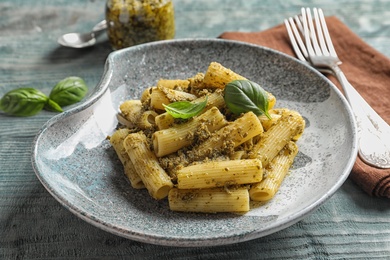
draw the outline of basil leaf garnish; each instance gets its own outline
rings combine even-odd
[[[237,114],[245,113],[251,111],[257,115],[265,114],[269,118],[271,118],[268,112],[268,93],[258,84],[254,82],[247,80],[234,80],[226,85],[224,91],[224,99],[227,106],[232,113]]]
[[[55,85],[50,94],[49,98],[55,102],[60,106],[65,106],[73,104],[81,101],[86,94],[88,90],[86,84],[82,78],[76,77],[68,77],[62,80]]]
[[[48,101],[48,97],[45,94],[38,90],[33,88],[19,88],[10,91],[3,96],[0,100],[0,109],[9,115],[26,117],[28,116],[32,116],[40,112]]]
[[[187,119],[191,118],[199,114],[205,107],[207,103],[208,98],[207,95],[205,101],[201,102],[194,103],[187,101],[180,101],[171,103],[168,105],[163,104],[164,107],[167,113],[169,113],[172,117],[176,118]]]

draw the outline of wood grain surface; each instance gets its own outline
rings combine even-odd
[[[242,243],[224,246],[200,248],[182,248],[158,246],[131,241],[105,232],[81,220],[60,205],[44,188],[36,177],[31,164],[31,148],[34,137],[45,122],[55,115],[51,112],[44,111],[36,116],[29,118],[10,117],[0,113],[0,259],[305,259],[340,259],[344,258],[367,259],[390,259],[390,200],[369,197],[348,179],[332,198],[305,219],[286,229],[262,238]],[[48,94],[56,82],[70,75],[83,77],[92,90],[99,81],[103,72],[105,59],[112,50],[103,35],[96,47],[83,50],[76,50],[59,47],[55,40],[60,34],[72,31],[87,31],[104,17],[104,0],[1,0],[0,5],[0,96],[17,87],[35,87]],[[336,15],[364,40],[390,58],[390,1],[354,0],[313,1],[295,0],[291,1],[273,0],[258,1],[254,0],[175,0],[177,30],[176,38],[197,38],[216,37],[225,31],[260,31],[282,23],[283,19],[299,12],[302,6],[323,8],[327,15]]]

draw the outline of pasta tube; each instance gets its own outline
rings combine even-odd
[[[138,122],[140,115],[141,117],[142,109],[142,104],[140,100],[127,100],[122,103],[119,108],[121,112],[121,116],[127,121],[125,124],[126,125],[131,128],[131,127],[135,127]]]
[[[140,117],[139,119],[138,126],[142,129],[150,129],[154,127],[155,125],[155,118],[158,114],[154,111],[150,110],[146,110],[148,111],[143,112]]]
[[[204,142],[199,145],[191,150],[191,154],[198,160],[200,160],[211,155],[214,151],[219,150],[228,146],[234,148],[247,141],[253,137],[262,133],[263,129],[261,124],[256,115],[252,112],[247,112],[241,117],[230,123],[224,127],[212,134],[212,136]]]
[[[250,159],[246,160],[213,161],[187,166],[177,171],[177,187],[180,189],[191,189],[206,188],[221,187],[239,184],[246,184],[259,182],[262,180],[263,170],[260,159]]]
[[[157,157],[160,157],[174,152],[184,147],[190,145],[194,141],[194,137],[197,130],[207,131],[212,132],[221,128],[227,124],[227,122],[224,117],[219,110],[215,106],[213,108],[185,123],[176,125],[170,128],[158,131],[155,132],[152,136],[154,151]]]
[[[203,82],[205,87],[216,88],[224,88],[226,84],[234,80],[244,80],[246,79],[242,76],[221,65],[220,63],[215,62],[211,62],[204,76]]]
[[[137,173],[124,147],[123,142],[124,140],[130,132],[129,129],[123,128],[125,129],[120,129],[115,131],[110,138],[110,142],[115,150],[118,157],[124,167],[124,172],[130,182],[132,187],[136,189],[140,189],[145,188],[145,187],[141,179]]]
[[[250,158],[259,158],[262,162],[263,167],[266,167],[269,163],[279,152],[286,144],[296,136],[303,132],[305,126],[305,122],[301,115],[296,112],[291,110],[285,109],[282,113],[281,118],[267,131],[263,133],[261,137],[259,142],[255,144],[251,153]]]
[[[193,94],[182,91],[175,90],[167,88],[153,88],[152,91],[150,98],[150,105],[153,109],[164,110],[164,108],[163,104],[167,105],[171,103],[171,102],[182,101],[187,100],[185,101],[190,101],[194,100],[198,97],[194,95]]]
[[[274,95],[272,93],[268,92],[267,91],[268,103],[268,108],[269,110],[273,108],[274,108],[274,107],[276,103],[276,99]]]
[[[169,193],[168,200],[170,209],[174,211],[193,212],[203,212],[207,213],[226,212],[245,212],[249,211],[250,207],[249,203],[250,199],[248,190],[245,188],[239,188],[233,189],[228,192],[223,189],[218,188],[210,189],[182,189],[172,188]]]
[[[271,117],[271,119],[270,119],[265,115],[264,114],[259,116],[258,117],[265,131],[269,131],[267,130],[271,128],[272,124],[273,125],[280,119],[281,115],[270,112],[269,114]]]
[[[167,105],[170,103],[171,103],[164,93],[164,92],[155,87],[156,88],[152,88],[152,91],[150,95],[150,105],[152,109],[155,109],[164,110],[164,108],[163,104]]]
[[[259,183],[252,185],[249,191],[250,198],[255,201],[267,201],[273,198],[280,186],[290,168],[293,163],[294,159],[298,152],[298,148],[294,141],[290,141],[279,153],[272,161],[269,165],[265,171],[266,173],[266,178]]]
[[[160,114],[155,117],[155,123],[158,129],[161,130],[166,129],[172,126],[173,125],[175,120],[173,116],[172,116],[166,112],[165,112],[161,114]]]
[[[141,132],[136,133],[132,133],[127,136],[124,141],[124,146],[133,164],[136,171],[142,180],[145,186],[148,190],[151,196],[156,199],[161,199],[167,196],[169,191],[173,186],[171,179],[160,165],[154,153],[150,149],[145,134]]]
[[[153,88],[156,88],[154,87],[148,87],[150,88],[145,89],[142,93],[140,100],[142,104],[145,103],[150,102],[151,95]]]

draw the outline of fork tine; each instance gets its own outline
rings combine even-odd
[[[319,16],[319,12],[318,14],[317,8],[313,8],[313,11],[315,23],[316,24],[318,40],[321,47],[322,53],[323,55],[328,56],[329,56],[328,48],[324,38],[322,24],[320,21]]]
[[[291,17],[287,20],[286,18],[284,21],[290,40],[295,53],[300,60],[304,61],[308,58],[308,54],[297,29],[292,18]]]
[[[303,32],[306,45],[306,46],[309,56],[311,56],[315,55],[315,52],[311,43],[307,19],[305,7],[301,9],[302,14]]]
[[[333,56],[336,57],[337,55],[336,51],[335,50],[331,39],[330,36],[326,23],[324,15],[322,9],[319,8],[318,11],[319,19],[321,23],[323,32],[325,37],[326,42],[330,53],[332,57]]]
[[[318,44],[315,27],[314,26],[310,8],[306,8],[306,12],[304,12],[305,8],[302,8],[303,12],[302,15],[305,21],[307,22],[309,31],[307,34],[311,36],[307,38],[307,43],[311,41],[310,40],[311,38],[312,45],[316,54],[319,55],[321,55],[321,50]]]
[[[305,59],[305,58],[302,53],[296,41],[290,25],[288,20],[286,19],[284,19],[285,26],[287,30],[289,38],[290,38],[291,44],[296,55],[297,55],[298,59],[302,60]]]
[[[303,26],[301,20],[302,22],[302,16],[295,15],[297,16],[294,16],[295,23],[297,27],[301,33],[302,34],[304,34],[304,31]]]
[[[298,16],[294,16],[295,24],[292,18],[290,18],[290,22],[292,26],[292,28],[297,39],[297,41],[301,49],[303,54],[306,59],[309,59],[308,53],[307,52],[306,47],[302,40],[301,33],[303,34],[303,28],[300,20]],[[297,28],[298,26],[298,30]]]

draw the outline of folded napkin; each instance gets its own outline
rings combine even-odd
[[[390,59],[377,51],[363,41],[336,17],[326,17],[328,27],[337,53],[342,62],[341,68],[350,82],[365,99],[387,123],[390,123]],[[373,196],[390,198],[390,169],[380,169],[372,167],[366,164],[358,157],[349,177],[366,192]],[[285,26],[283,24],[261,32],[224,32],[219,38],[242,41],[268,47],[285,53],[295,57]],[[327,76],[337,87],[341,89],[340,85],[336,78],[331,75]]]

